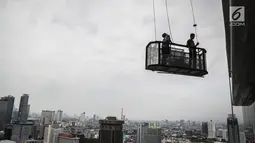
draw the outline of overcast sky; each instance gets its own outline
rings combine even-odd
[[[24,93],[30,94],[31,111],[40,113],[42,109],[55,110],[60,109],[70,115],[86,112],[90,116],[94,113],[101,116],[113,115],[119,117],[121,108],[124,108],[124,112],[129,119],[166,119],[173,120],[180,119],[203,120],[212,120],[224,121],[230,111],[230,101],[228,83],[223,17],[221,0],[193,0],[194,9],[198,26],[198,35],[200,46],[206,48],[208,52],[207,57],[209,75],[204,78],[197,78],[184,76],[161,74],[144,70],[145,54],[145,47],[149,41],[154,40],[152,1],[143,0],[37,0],[0,0],[0,9],[0,96],[10,95],[16,96],[15,107],[19,104],[20,96]],[[190,2],[186,0],[168,0],[168,6],[173,38],[176,43],[185,44],[191,32],[194,32]],[[165,32],[169,33],[168,28],[164,0],[156,0],[156,10],[157,40],[161,40],[161,34]],[[236,112],[240,118],[241,113],[239,108]]]

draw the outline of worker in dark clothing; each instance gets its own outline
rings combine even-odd
[[[190,35],[190,38],[187,42],[187,46],[189,49],[189,59],[190,59],[189,61],[190,65],[192,68],[196,68],[196,55],[197,57],[196,52],[196,47],[200,44],[197,42],[196,46],[195,44],[193,40],[194,40],[195,36],[194,32],[193,34],[192,32]]]
[[[162,34],[163,39],[162,48],[162,64],[167,64],[167,59],[169,56],[171,51],[170,46],[171,40],[169,35],[165,33]]]

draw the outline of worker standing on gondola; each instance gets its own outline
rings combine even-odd
[[[190,35],[190,38],[187,42],[187,46],[189,49],[189,61],[190,65],[192,68],[196,68],[196,55],[197,57],[196,51],[196,47],[200,44],[197,42],[196,46],[194,42],[195,35],[196,34],[192,33]]]
[[[163,39],[162,48],[162,64],[167,64],[167,60],[170,55],[171,50],[170,47],[171,40],[169,35],[165,33],[162,34]]]

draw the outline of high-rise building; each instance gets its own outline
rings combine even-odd
[[[115,117],[105,117],[107,118],[103,120],[99,120],[100,126],[99,135],[99,139],[100,143],[122,143],[123,141],[123,130],[122,132],[124,121],[122,120],[117,120],[117,118]]]
[[[144,128],[148,126],[148,124],[146,123],[144,124],[142,124],[138,125],[137,134],[137,138],[135,139],[137,139],[136,143],[144,143]]]
[[[121,120],[123,120],[124,113],[123,112],[123,108],[121,108]]]
[[[56,114],[56,121],[62,122],[60,121],[62,121],[63,111],[62,110],[58,110]]]
[[[96,115],[94,113],[93,117],[93,121],[96,121]]]
[[[17,143],[22,143],[29,139],[32,135],[33,138],[37,136],[35,136],[36,132],[35,134],[36,130],[36,125],[35,127],[33,123],[26,123],[24,124],[14,124],[12,128],[12,133],[11,140],[16,142]]]
[[[19,119],[20,123],[26,123],[27,121],[27,120],[29,113],[30,105],[28,103],[29,99],[29,95],[27,94],[23,94],[23,96],[21,96],[19,108],[18,121]]]
[[[12,118],[12,122],[14,122],[18,121],[18,118],[19,110],[16,108],[13,109]]]
[[[215,123],[211,120],[212,121],[208,122],[208,138],[212,138],[210,139],[215,138],[216,138],[216,128]]]
[[[228,131],[225,129],[218,129],[216,133],[216,136],[221,138],[225,140],[228,140]]]
[[[218,129],[216,132],[216,137],[223,137],[223,129]]]
[[[228,140],[228,130],[226,129],[221,130],[223,131],[222,138],[222,139],[227,140]]]
[[[161,143],[161,128],[158,126],[150,126],[150,124],[146,123],[142,124],[141,123],[138,127],[137,132],[137,143]]]
[[[216,136],[221,138],[225,140],[228,140],[228,130],[224,129],[218,129],[216,132]]]
[[[201,131],[203,136],[207,137],[208,135],[208,123],[206,122],[202,122],[202,130]]]
[[[12,113],[14,102],[15,97],[14,99],[14,97],[9,95],[10,96],[0,98],[0,131],[4,129],[4,125],[6,124],[10,124],[11,122]]]
[[[244,132],[240,132],[239,134],[240,138],[240,143],[246,143],[246,139],[245,134]]]
[[[49,125],[53,124],[54,121],[55,111],[43,110],[42,110],[40,122],[41,125]]]
[[[180,126],[184,128],[185,126],[185,121],[184,120],[180,120]]]
[[[86,118],[85,119],[86,115],[85,117],[85,112],[84,112],[82,113],[81,113],[80,117],[80,121],[83,122],[84,122]]]
[[[45,127],[44,136],[44,143],[57,143],[59,142],[58,139],[59,134],[63,132],[64,131],[63,128],[54,128],[50,125],[47,127]]]
[[[240,143],[239,129],[238,122],[238,121],[235,115],[234,114],[232,118],[232,114],[229,114],[227,120],[228,136],[228,141],[231,143]]]

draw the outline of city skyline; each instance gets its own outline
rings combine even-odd
[[[0,44],[0,64],[1,68],[0,75],[0,96],[12,95],[18,100],[23,93],[29,94],[30,111],[39,113],[43,110],[61,110],[70,115],[75,114],[79,115],[84,111],[90,115],[97,113],[105,117],[109,115],[120,116],[120,108],[124,108],[125,114],[130,119],[168,119],[213,120],[226,121],[226,117],[230,112],[230,105],[228,79],[222,9],[220,0],[210,1],[198,0],[194,1],[194,5],[198,29],[198,36],[201,47],[207,48],[207,62],[209,75],[202,79],[184,76],[160,74],[144,70],[145,46],[149,41],[154,40],[152,3],[145,0],[137,1],[133,0],[123,1],[112,0],[105,2],[97,0],[90,2],[79,0],[73,1],[69,0],[65,1],[14,1],[2,0],[0,10],[0,17],[5,22],[1,23]],[[194,32],[192,17],[189,1],[183,0],[168,2],[173,37],[175,42],[185,44],[191,32]],[[156,1],[157,40],[161,40],[161,34],[168,31],[164,0]],[[240,108],[236,108],[236,115],[241,123],[242,119]],[[15,107],[17,107],[19,101],[15,99]]]

